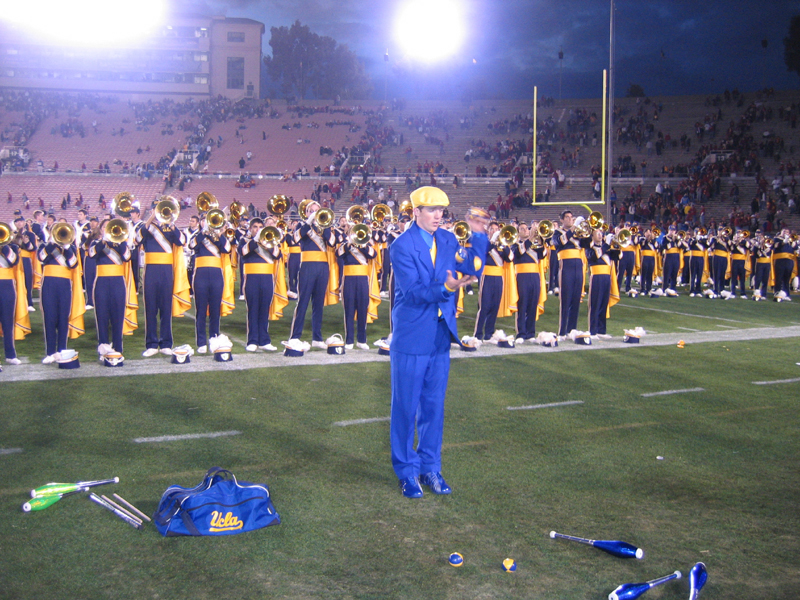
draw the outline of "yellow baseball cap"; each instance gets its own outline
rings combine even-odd
[[[428,207],[449,206],[449,199],[446,193],[437,187],[429,186],[424,186],[417,189],[410,194],[410,199],[414,208],[423,207]]]

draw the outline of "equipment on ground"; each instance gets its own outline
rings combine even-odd
[[[110,484],[119,483],[119,476],[114,478],[99,480],[77,482],[75,483],[49,483],[39,487],[31,491],[31,497],[34,498],[44,496],[59,494],[64,494],[77,491],[81,488],[88,488]]]
[[[633,558],[642,559],[644,556],[644,550],[626,542],[614,540],[595,540],[567,535],[551,531],[550,536],[551,539],[559,538],[577,542],[593,546],[614,556],[621,558]]]
[[[634,600],[653,587],[660,585],[674,579],[679,579],[683,576],[680,571],[677,571],[667,576],[641,583],[633,583],[623,584],[619,586],[612,592],[608,596],[609,600]]]

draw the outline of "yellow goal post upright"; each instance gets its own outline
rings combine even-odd
[[[604,214],[604,218],[609,222],[608,208],[606,203],[607,169],[607,143],[607,126],[608,72],[604,68],[602,87],[603,91],[602,106],[602,130],[601,153],[601,194],[599,200],[570,200],[551,202],[537,202],[536,187],[536,177],[539,159],[537,136],[537,128],[538,88],[534,85],[533,112],[533,126],[532,134],[533,138],[532,161],[533,165],[532,186],[532,206],[582,206],[590,213],[597,209]]]

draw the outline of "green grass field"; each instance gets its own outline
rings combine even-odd
[[[639,347],[496,356],[453,361],[446,410],[444,471],[454,495],[410,500],[399,495],[389,459],[388,422],[336,427],[338,421],[389,416],[389,363],[300,366],[302,360],[276,357],[282,366],[233,372],[210,368],[195,374],[125,376],[60,380],[52,368],[52,381],[3,382],[0,406],[0,449],[20,448],[22,452],[0,455],[4,476],[0,488],[0,596],[7,598],[471,598],[603,599],[620,583],[645,581],[705,561],[710,574],[702,598],[795,599],[800,593],[800,569],[797,399],[800,395],[799,338],[746,339],[747,329],[800,325],[800,303],[782,304],[682,298],[624,300],[611,311],[610,334],[635,325],[660,334],[740,330],[743,340],[654,346],[645,337]],[[195,486],[210,466],[228,467],[242,479],[269,484],[282,524],[256,532],[217,538],[161,538],[152,525],[138,532],[81,496],[67,498],[43,512],[24,514],[19,510],[30,489],[48,482],[120,477],[120,484],[100,489],[107,495],[117,492],[150,515],[169,484]],[[589,547],[547,537],[550,530],[599,539],[623,539],[645,549],[644,561],[622,561]],[[133,443],[135,437],[240,430],[238,436],[146,444]],[[36,363],[44,356],[37,311],[33,336],[18,344],[18,353]],[[689,596],[686,580],[651,590],[644,598],[677,599]],[[88,335],[72,343],[85,362],[94,358],[94,326],[87,322]],[[232,338],[244,339],[244,311],[239,309],[221,325]],[[143,328],[126,341],[126,361],[142,360]],[[340,307],[327,308],[323,333],[342,332]],[[551,297],[537,329],[555,330],[557,302]],[[193,343],[192,320],[176,323],[175,344]],[[274,344],[288,337],[289,314],[272,326]],[[583,404],[509,412],[510,407],[571,401]],[[370,342],[387,331],[384,304],[380,321],[369,328]],[[456,570],[446,563],[450,552],[463,553],[465,566]],[[507,556],[517,560],[518,572],[505,575],[500,564]],[[704,391],[647,397],[642,393],[695,388]],[[752,381],[797,380],[760,387]],[[475,297],[468,297],[467,314],[475,314]],[[473,321],[463,319],[459,330],[468,333]],[[505,318],[500,325],[510,332],[514,321]]]

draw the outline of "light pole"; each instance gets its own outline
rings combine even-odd
[[[562,100],[562,84],[563,62],[564,55],[563,48],[560,48],[558,55],[560,68],[559,69],[559,100]]]

